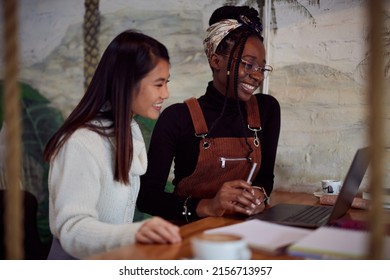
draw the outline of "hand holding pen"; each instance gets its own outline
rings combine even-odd
[[[251,169],[247,179],[246,182],[250,184],[252,183],[252,178],[254,174],[254,172],[257,166],[257,163],[254,163]]]
[[[262,196],[259,200],[255,194],[255,189],[260,187],[251,186],[251,181],[254,175],[257,163],[254,163],[251,169],[246,181],[240,180],[234,180],[223,183],[221,187],[213,199],[204,199],[199,202],[197,209],[197,213],[200,217],[207,216],[221,216],[225,214],[231,214],[240,213],[248,215],[252,215],[263,211],[264,205],[262,202]]]
[[[258,189],[263,193],[264,197],[261,201],[261,203],[265,202],[266,203],[269,199],[269,198],[264,188],[263,187],[253,186],[252,185],[252,193],[254,196],[254,191],[253,189]],[[252,183],[252,178],[255,170],[257,166],[257,163],[254,163],[251,169],[246,182],[250,184]]]
[[[260,203],[257,203],[257,206],[259,206],[264,203],[266,203],[269,199],[269,198],[266,193],[264,187],[252,186],[252,190],[251,191],[252,195],[255,195],[255,193],[254,189],[257,189],[261,191],[264,197],[260,200],[260,201]],[[254,172],[257,166],[257,163],[254,163],[251,169],[246,181],[248,184],[252,184],[252,178],[254,174]],[[257,198],[256,199],[258,202],[259,200],[258,198]],[[254,214],[253,212],[250,214]]]

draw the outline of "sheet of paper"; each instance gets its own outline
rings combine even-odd
[[[287,246],[301,239],[311,233],[312,230],[275,224],[259,220],[252,220],[232,225],[209,230],[205,233],[227,233],[239,235],[243,237],[251,248],[261,250],[273,254],[281,253]]]
[[[368,251],[369,232],[363,231],[326,227],[321,227],[314,231],[310,234],[295,243],[288,248],[288,253],[291,255],[315,259],[365,259]],[[390,236],[385,236],[384,252],[386,259],[390,259]]]

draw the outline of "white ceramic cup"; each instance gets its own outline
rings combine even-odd
[[[193,254],[195,259],[204,260],[245,260],[250,259],[251,253],[247,246],[247,244],[243,238],[239,236],[231,234],[201,234],[196,236],[191,239],[191,243]]]
[[[339,193],[342,186],[342,185],[341,181],[335,180],[323,180],[321,181],[322,191],[326,194],[328,194],[335,195]]]

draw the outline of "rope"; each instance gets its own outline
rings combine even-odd
[[[84,90],[86,90],[91,81],[92,77],[94,73],[99,60],[98,36],[100,24],[99,5],[99,0],[85,0],[85,11],[83,28],[84,38]]]
[[[18,84],[18,53],[19,49],[18,44],[18,24],[17,20],[18,12],[18,6],[16,1],[3,0],[4,34],[5,53],[4,58],[5,64],[4,87],[4,96],[3,104],[7,104],[4,109],[4,119],[6,126],[6,163],[5,170],[6,168],[7,189],[5,199],[6,204],[5,211],[5,235],[6,259],[24,259],[23,244],[22,218],[23,219],[20,187],[21,159],[21,149],[20,104],[20,90]]]

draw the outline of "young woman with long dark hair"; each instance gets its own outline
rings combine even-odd
[[[163,101],[169,96],[167,85],[169,78],[169,56],[166,47],[156,40],[139,32],[128,30],[115,37],[104,52],[89,86],[80,102],[47,144],[44,154],[45,159],[50,162],[49,181],[49,206],[50,228],[53,234],[53,242],[48,259],[58,259],[81,258],[120,246],[135,242],[154,243],[175,243],[181,240],[177,226],[157,217],[140,222],[133,222],[136,201],[140,186],[140,176],[145,173],[147,166],[147,158],[144,140],[139,127],[134,118],[135,114],[152,119],[158,118]]]

